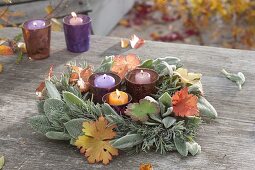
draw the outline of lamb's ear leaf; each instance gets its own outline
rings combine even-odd
[[[71,139],[70,135],[64,132],[63,132],[50,131],[46,133],[46,137],[50,139],[57,140],[70,140]]]
[[[187,156],[188,154],[188,149],[186,143],[186,141],[179,137],[175,135],[174,136],[173,140],[174,138],[174,143],[177,150],[182,156]]]
[[[43,133],[41,134],[46,134],[47,132],[55,130],[54,127],[51,126],[51,124],[45,115],[37,115],[29,118],[29,123],[32,128],[38,132]]]
[[[199,112],[201,116],[206,116],[210,118],[216,118],[217,116],[217,111],[215,109],[204,97],[200,96],[199,98],[198,96],[198,104],[197,104]]]
[[[118,139],[113,141],[112,144],[113,147],[119,149],[125,149],[134,147],[134,146],[143,142],[143,137],[141,135],[137,134],[128,134]]]
[[[65,123],[64,124],[65,127],[70,136],[75,139],[83,133],[82,130],[83,126],[82,125],[84,121],[85,123],[86,119],[80,118],[76,119],[73,119]]]
[[[52,98],[61,100],[61,96],[55,85],[50,81],[49,80],[45,80],[45,84],[49,97]]]

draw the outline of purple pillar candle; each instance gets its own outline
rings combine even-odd
[[[95,78],[94,83],[95,87],[104,88],[110,88],[114,86],[115,86],[115,79],[111,76],[106,74],[102,74],[104,75],[101,75]]]
[[[80,15],[77,15],[73,12],[72,11],[72,15],[66,16],[63,20],[63,25],[65,37],[66,44],[69,51],[77,53],[88,51],[89,47],[90,38],[91,30],[91,19],[89,16],[78,14]]]

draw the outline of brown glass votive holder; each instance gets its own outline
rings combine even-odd
[[[137,102],[147,96],[151,96],[149,95],[154,94],[158,91],[157,90],[156,86],[159,79],[159,77],[158,73],[151,69],[139,68],[129,71],[125,78],[126,82],[126,91],[132,96],[133,100],[133,102]],[[142,71],[150,74],[150,82],[149,82],[145,84],[141,84],[136,82],[135,79],[136,74],[140,73]]]
[[[103,103],[102,98],[104,95],[108,93],[117,90],[115,89],[119,89],[121,83],[121,79],[117,74],[110,72],[101,72],[99,73],[95,73],[90,76],[88,81],[90,86],[90,91],[93,95],[93,101],[97,103]],[[115,82],[113,86],[107,88],[97,87],[95,84],[95,79],[100,76],[102,76],[103,75],[108,75],[114,78]]]
[[[28,57],[33,60],[40,60],[46,58],[48,58],[50,54],[50,49],[51,29],[51,22],[48,20],[41,19],[37,19],[35,20],[31,20],[27,21],[22,25],[23,37],[26,45],[27,53]]]
[[[132,99],[132,96],[131,95],[127,93],[128,97],[128,103],[121,105],[113,105],[109,104],[109,97],[110,93],[105,94],[102,98],[102,100],[104,103],[108,103],[116,112],[120,114],[124,114],[125,111],[128,104],[131,103]]]

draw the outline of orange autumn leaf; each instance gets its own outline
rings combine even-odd
[[[79,78],[79,74],[75,72],[74,72],[70,74],[69,82],[72,83],[73,83],[77,82]]]
[[[85,154],[89,163],[94,163],[102,161],[104,164],[108,164],[111,159],[112,161],[112,156],[114,156],[118,155],[118,150],[112,147],[110,143],[109,144],[110,139],[112,139],[116,136],[116,132],[112,130],[117,126],[113,125],[109,125],[107,120],[102,116],[97,119],[99,120],[88,122],[84,122],[82,131],[84,132],[84,135],[78,137],[78,138],[75,143],[75,145],[79,148],[81,153]]]
[[[88,67],[84,69],[80,67],[73,65],[68,64],[67,66],[70,67],[73,72],[71,74],[69,80],[70,83],[75,83],[73,84],[77,83],[77,85],[79,88],[81,92],[85,92],[89,91],[89,85],[88,81],[89,77],[93,74],[92,68],[90,67]]]
[[[175,114],[175,116],[185,117],[190,116],[198,116],[199,114],[197,106],[198,100],[197,96],[196,96],[192,94],[188,94],[188,88],[186,87],[181,90],[175,93],[172,98],[173,107],[173,111]]]
[[[141,164],[139,170],[153,170],[153,168],[151,164],[147,163],[145,164]]]
[[[14,53],[11,47],[4,45],[0,45],[0,55],[6,55],[4,56],[9,55],[13,55]]]
[[[126,56],[121,56],[123,55],[115,56],[113,59],[113,64],[111,68],[111,71],[117,74],[123,79],[128,71],[130,71],[138,67],[141,63],[140,59],[135,55],[133,54],[129,54]]]
[[[37,97],[42,98],[43,97],[42,93],[45,88],[45,82],[43,81],[42,83],[41,81],[39,85],[36,89],[36,93]],[[53,75],[53,65],[51,65],[46,79],[50,80]]]

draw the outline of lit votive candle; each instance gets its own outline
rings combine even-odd
[[[82,18],[77,16],[75,12],[71,12],[72,17],[69,22],[70,22],[71,25],[81,25],[83,23],[83,19]]]
[[[115,79],[111,76],[106,74],[102,74],[104,75],[97,76],[94,81],[94,83],[95,87],[102,88],[113,88],[111,87],[115,86]]]
[[[45,20],[32,20],[28,22],[26,26],[27,29],[32,30],[41,29],[46,27],[46,23]]]
[[[142,69],[140,72],[135,75],[135,82],[138,84],[147,84],[151,83],[151,77],[150,73],[146,72],[145,73]]]
[[[122,91],[119,91],[117,88],[116,91],[112,92],[109,94],[108,103],[111,105],[115,105],[115,106],[127,104],[128,102],[128,94]]]

